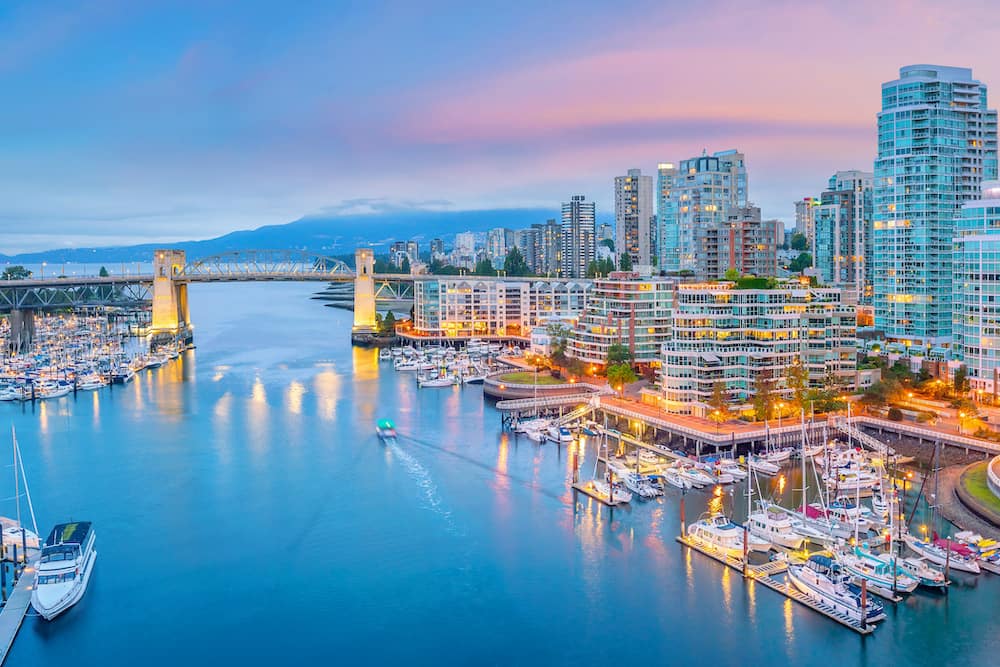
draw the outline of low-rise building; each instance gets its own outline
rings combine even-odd
[[[594,280],[585,310],[579,315],[568,342],[567,355],[591,364],[605,364],[609,346],[616,344],[626,345],[632,353],[635,362],[657,366],[660,360],[660,346],[669,334],[674,280],[665,278],[640,278],[638,273],[614,272],[609,277]]]
[[[727,399],[735,405],[747,405],[751,400],[757,380],[767,380],[776,394],[788,396],[787,370],[797,362],[805,366],[810,386],[823,387],[833,379],[839,386],[850,387],[857,382],[855,307],[839,288],[819,288],[790,283],[771,289],[741,289],[736,282],[677,284],[672,312],[673,323],[668,341],[663,343],[659,390],[646,397],[670,412],[705,414],[716,383],[722,382]]]

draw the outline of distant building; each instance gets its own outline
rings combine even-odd
[[[415,240],[411,240],[406,242],[406,252],[409,258],[411,265],[416,262],[420,262],[419,247],[419,243]]]
[[[871,277],[869,264],[866,259],[871,254],[872,189],[873,173],[852,170],[836,172],[829,180],[828,189],[821,194],[819,206],[812,206],[813,232],[811,248],[817,278],[825,285],[842,286],[855,292],[859,302],[865,300]]]
[[[441,238],[433,238],[430,243],[430,252],[432,260],[441,258],[445,255],[444,244]]]
[[[762,221],[760,208],[752,206],[728,208],[725,222],[703,224],[697,228],[695,242],[695,275],[700,280],[715,280],[724,278],[727,271],[734,270],[740,275],[767,277],[777,276],[778,270],[777,254],[778,248],[777,239],[782,222],[775,220]]]
[[[820,199],[812,197],[805,197],[794,202],[795,212],[795,232],[806,237],[807,241],[811,244],[814,237],[814,208],[820,204]]]
[[[637,273],[615,272],[608,277],[594,280],[585,311],[578,318],[568,342],[567,354],[589,364],[604,365],[607,360],[608,348],[615,344],[625,345],[632,351],[634,362],[654,364],[659,362],[661,343],[666,339],[670,329],[673,280],[662,278],[639,278]]]
[[[540,271],[539,266],[540,251],[539,246],[539,239],[540,231],[537,226],[533,226],[525,229],[516,230],[514,234],[514,243],[521,253],[530,271],[536,274],[540,273],[544,275],[544,271]]]
[[[856,382],[855,305],[844,301],[842,290],[835,288],[815,288],[792,283],[773,289],[738,289],[732,282],[717,283],[681,283],[675,287],[670,334],[663,343],[659,390],[646,393],[644,399],[672,412],[706,415],[715,384],[721,383],[727,398],[734,405],[749,407],[758,379],[769,381],[777,395],[790,396],[787,380],[787,370],[798,361],[808,372],[809,385],[823,387],[830,376],[847,388]]]
[[[595,228],[596,210],[594,202],[588,202],[583,195],[574,195],[569,202],[562,203],[562,215],[559,271],[563,276],[576,278],[585,277],[589,263],[595,259]]]
[[[562,225],[553,219],[549,219],[543,224],[532,225],[537,231],[537,254],[535,262],[538,267],[536,271],[537,275],[554,276],[564,275],[562,271],[562,246],[563,242],[562,233]]]
[[[512,234],[511,230],[504,228],[493,228],[487,233],[486,256],[496,268],[502,266],[510,247],[508,244],[508,239]]]
[[[615,205],[615,249],[618,256],[628,252],[633,265],[651,266],[654,252],[653,199],[653,184],[652,177],[641,173],[641,169],[629,169],[626,176],[617,176],[614,181]]]
[[[407,252],[407,243],[404,241],[396,241],[391,244],[389,252],[391,263],[398,268],[402,266],[404,260],[408,260],[409,256]]]
[[[606,223],[601,223],[598,227],[596,237],[597,242],[605,240],[609,240],[613,241],[615,233],[613,226]]]
[[[472,232],[461,232],[456,234],[455,239],[455,245],[452,251],[451,263],[455,266],[470,269],[474,268],[477,258],[475,243],[475,234]]]
[[[659,267],[667,272],[675,272],[680,269],[679,222],[677,215],[677,201],[672,196],[674,184],[678,176],[678,171],[675,165],[669,162],[658,163],[656,193],[656,228],[657,249],[656,253]]]
[[[899,78],[881,85],[882,110],[878,115],[878,155],[874,169],[872,271],[875,325],[891,341],[926,349],[949,344],[952,336],[953,250],[955,219],[964,203],[977,197],[981,181],[997,179],[997,110],[987,108],[987,86],[972,78],[972,69],[919,64],[901,68]]]

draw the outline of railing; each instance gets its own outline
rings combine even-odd
[[[1000,498],[1000,456],[996,456],[987,466],[987,482],[993,494],[998,498]]]
[[[885,455],[889,448],[887,444],[853,426],[845,417],[837,416],[832,419],[833,425],[843,433],[848,435],[856,439],[874,451],[879,453]]]
[[[529,408],[536,408],[557,407],[569,405],[573,405],[586,404],[591,402],[595,395],[590,393],[580,393],[576,394],[565,394],[557,396],[538,398],[512,399],[499,401],[495,404],[498,410],[515,410]]]
[[[989,441],[915,426],[904,423],[873,417],[866,415],[852,417],[855,425],[861,424],[874,427],[881,428],[931,441],[940,441],[946,444],[988,453],[1000,454],[1000,444]]]

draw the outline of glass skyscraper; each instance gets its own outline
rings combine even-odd
[[[873,295],[876,328],[882,330],[888,339],[922,347],[949,344],[952,332],[952,243],[955,217],[963,203],[977,196],[981,181],[997,177],[997,112],[987,108],[987,86],[972,78],[972,69],[914,64],[901,69],[899,79],[882,84],[882,110],[878,116],[878,157],[875,164],[872,259]]]
[[[571,196],[571,201],[562,203],[560,250],[559,266],[562,277],[585,278],[589,263],[594,260],[596,255],[595,234],[595,223],[596,211],[594,202],[588,202],[583,195]]]
[[[822,193],[817,206],[810,205],[812,222],[812,252],[816,271],[821,282],[827,285],[852,286],[860,303],[864,298],[871,278],[867,259],[870,255],[870,228],[872,220],[872,189],[873,173],[855,170],[836,172],[829,180],[827,190]]]
[[[675,179],[677,175],[677,169],[673,163],[658,163],[656,194],[656,225],[657,255],[660,268],[668,272],[677,272],[680,267],[680,258],[676,203],[671,195]]]

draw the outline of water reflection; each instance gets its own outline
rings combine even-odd
[[[289,412],[296,415],[301,415],[302,411],[303,397],[306,392],[306,388],[301,382],[293,380],[288,386],[286,393],[286,406]]]
[[[342,379],[335,371],[328,367],[316,375],[313,382],[313,386],[316,397],[316,409],[320,418],[326,421],[334,421],[337,414],[337,404],[340,398]],[[370,418],[374,407],[370,400],[361,406]]]
[[[269,421],[270,413],[265,387],[259,376],[255,378],[251,392],[251,396],[247,412],[248,434],[251,450],[258,460],[268,450],[270,443]]]

